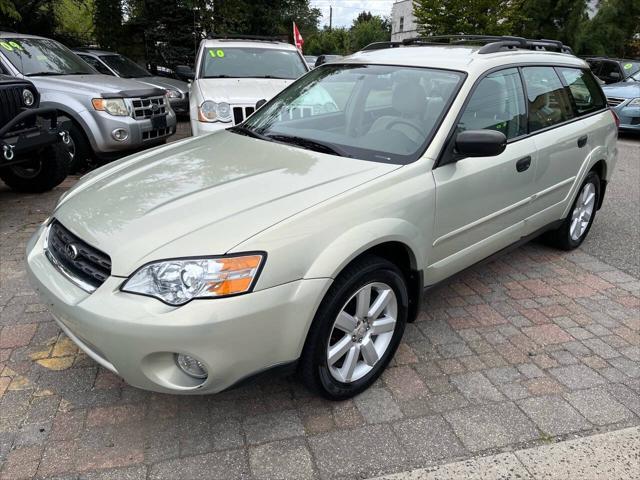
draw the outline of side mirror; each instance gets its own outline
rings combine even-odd
[[[457,153],[466,157],[481,157],[496,156],[502,153],[506,149],[507,138],[503,133],[493,130],[467,130],[459,133],[456,138],[455,147]]]
[[[621,76],[619,72],[611,72],[608,77],[614,80],[618,80],[622,77]]]
[[[315,62],[314,68],[316,68],[326,63],[326,59],[325,55],[319,55]]]
[[[258,100],[255,106],[256,111],[257,110],[263,106],[263,105],[267,103],[267,100],[265,99],[262,99]]]

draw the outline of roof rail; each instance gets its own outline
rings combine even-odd
[[[259,41],[280,42],[284,42],[288,43],[288,39],[287,35],[273,36],[244,35],[242,34],[210,34],[205,38],[209,39],[230,40],[238,40]]]
[[[512,36],[476,35],[436,35],[432,36],[428,36],[409,38],[401,41],[377,42],[365,46],[361,51],[375,50],[389,48],[395,48],[403,46],[412,46],[442,44],[454,44],[477,43],[484,44],[477,53],[484,54],[495,53],[501,51],[520,48],[521,49],[552,51],[557,51],[563,53],[573,54],[572,49],[561,42],[556,40],[542,39],[527,39],[522,37]]]

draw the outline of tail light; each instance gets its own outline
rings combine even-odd
[[[618,116],[614,110],[610,110],[612,114],[617,128],[621,127],[620,126],[620,120]]]

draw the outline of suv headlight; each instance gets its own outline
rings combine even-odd
[[[204,122],[214,122],[218,121],[226,123],[231,121],[231,108],[229,104],[225,102],[218,103],[208,100],[201,104],[198,110],[199,121]]]
[[[176,306],[182,305],[195,298],[215,298],[246,293],[255,285],[265,254],[246,254],[241,256],[233,256],[213,258],[189,258],[168,260],[150,263],[137,270],[121,287],[121,291],[154,297],[168,304]]]
[[[627,105],[628,106],[640,106],[640,97],[639,97],[631,100]]]
[[[28,89],[24,89],[22,92],[23,102],[26,107],[31,107],[34,105],[35,101],[35,97],[32,92]]]
[[[116,116],[128,116],[129,112],[123,98],[111,98],[107,99],[101,98],[96,98],[92,100],[92,104],[95,110],[100,111],[104,111],[111,115]]]
[[[166,93],[167,97],[171,99],[180,98],[182,97],[181,93],[179,91],[170,89],[166,89]]]

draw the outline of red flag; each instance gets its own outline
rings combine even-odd
[[[299,31],[294,21],[293,23],[293,33],[294,43],[297,48],[302,52],[304,41],[304,40]]]

